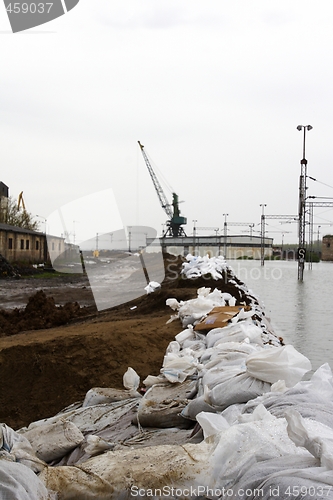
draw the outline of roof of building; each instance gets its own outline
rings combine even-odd
[[[37,231],[32,230],[20,227],[10,225],[2,223],[0,223],[0,231],[13,232],[15,232],[23,234],[41,235],[45,234],[44,233]]]

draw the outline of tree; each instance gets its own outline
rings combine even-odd
[[[3,220],[6,224],[31,230],[38,230],[38,221],[34,220],[32,215],[23,208],[19,207],[17,200],[9,196],[6,206],[4,210]]]

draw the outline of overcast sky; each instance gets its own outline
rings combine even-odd
[[[186,233],[192,235],[193,219],[199,227],[223,227],[225,212],[229,222],[253,222],[260,229],[261,204],[267,204],[266,214],[296,214],[303,137],[296,126],[311,124],[314,128],[307,133],[306,150],[308,173],[320,182],[308,181],[308,195],[333,197],[333,177],[333,80],[332,61],[333,39],[333,4],[331,0],[275,0],[200,0],[80,0],[79,4],[67,14],[49,23],[25,32],[12,34],[4,7],[0,7],[1,76],[0,81],[1,180],[10,187],[10,194],[16,198],[22,190],[28,210],[33,214],[48,218],[53,211],[80,198],[107,189],[113,189],[124,225],[152,225],[159,233],[167,217],[160,205],[137,142],[143,143],[160,179],[162,174],[180,199],[182,215],[187,217]],[[267,232],[279,244],[285,231],[284,241],[297,241],[297,224],[284,224],[268,221]],[[315,223],[321,225],[320,234],[333,233],[333,209],[316,208]],[[101,220],[109,216],[102,203],[98,210]],[[245,231],[247,227],[230,227],[230,234]],[[84,220],[75,220],[76,230],[84,225]],[[171,193],[163,183],[167,197],[171,200]]]

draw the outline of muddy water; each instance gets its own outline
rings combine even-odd
[[[306,264],[303,282],[297,280],[297,262],[291,262],[267,261],[262,268],[259,261],[230,261],[229,263],[237,275],[262,301],[276,333],[284,338],[286,343],[291,344],[310,359],[314,370],[327,361],[333,370],[333,263],[321,262],[312,265],[312,270],[308,270],[308,264]]]

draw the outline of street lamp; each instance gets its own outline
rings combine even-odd
[[[224,214],[223,215],[225,219],[224,222],[224,259],[226,259],[227,258],[226,253],[227,235],[227,217],[230,214],[226,213]]]
[[[305,157],[305,152],[306,130],[310,131],[313,127],[310,125],[298,125],[296,130],[303,131],[303,157],[301,160],[301,171],[299,187],[299,237],[298,260],[298,279],[302,281],[303,279],[305,256],[305,240],[306,210],[306,189],[307,165],[307,161]]]
[[[195,255],[195,251],[196,251],[195,247],[195,243],[196,229],[196,222],[197,224],[198,220],[192,220],[193,224],[193,255]],[[200,248],[199,251],[200,253]]]
[[[320,258],[320,231],[321,226],[319,224],[317,230],[318,231],[317,236],[317,244],[318,258]]]
[[[261,266],[264,266],[265,250],[265,219],[264,210],[267,205],[268,204],[260,204],[261,208],[262,206],[261,225]]]

